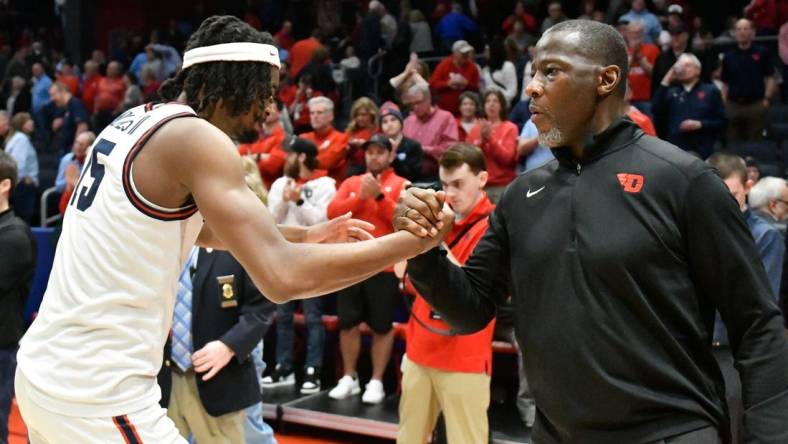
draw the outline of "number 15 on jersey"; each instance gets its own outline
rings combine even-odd
[[[76,208],[81,211],[84,211],[91,206],[101,183],[104,177],[105,172],[104,159],[98,158],[101,153],[105,158],[109,156],[116,144],[105,139],[99,139],[94,145],[89,163],[85,167],[79,180],[76,185],[72,196],[69,205],[74,205],[76,202]]]

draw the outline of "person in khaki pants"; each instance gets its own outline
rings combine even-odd
[[[214,251],[195,247],[180,277],[171,337],[160,378],[164,401],[169,415],[183,437],[192,435],[198,443],[227,444],[244,443],[244,409],[261,401],[261,393],[256,369],[250,355],[255,346],[260,342],[273,313],[274,305],[263,297],[239,263],[227,251]]]
[[[492,338],[495,320],[491,321],[483,330],[470,335],[455,335],[443,320],[412,287],[408,287],[406,279],[406,291],[416,294],[407,331],[407,359],[404,364],[399,412],[401,420],[396,443],[407,444],[425,443],[434,428],[439,412],[444,414],[449,444],[479,444],[488,442],[489,428],[487,414],[490,396],[490,379],[492,360]],[[464,263],[488,228],[488,217],[495,207],[484,192],[488,176],[483,152],[471,144],[459,143],[450,147],[441,157],[439,172],[447,201],[458,216],[450,234],[446,237],[446,245],[450,251],[449,256],[459,264]]]

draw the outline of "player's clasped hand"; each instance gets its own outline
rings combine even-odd
[[[202,348],[192,355],[192,362],[196,373],[207,373],[202,376],[202,381],[208,381],[217,374],[220,370],[226,366],[235,353],[226,345],[219,340],[215,340],[208,343]]]
[[[394,216],[394,227],[396,231],[404,230],[420,237],[441,237],[447,233],[453,221],[453,212],[445,203],[445,192],[412,187],[405,191],[402,195]]]

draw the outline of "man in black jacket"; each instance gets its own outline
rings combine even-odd
[[[647,136],[621,114],[627,67],[625,43],[612,27],[588,21],[567,21],[552,28],[538,41],[532,81],[527,88],[541,141],[552,149],[558,159],[519,177],[508,188],[490,220],[489,230],[463,268],[452,265],[436,248],[410,261],[408,271],[418,291],[459,332],[479,331],[494,316],[496,308],[511,292],[517,333],[538,411],[532,437],[535,443],[717,443],[729,440],[723,381],[711,350],[714,309],[718,308],[729,331],[732,352],[741,375],[745,408],[745,438],[748,443],[788,443],[788,347],[781,314],[772,298],[766,275],[737,203],[710,167],[670,144]],[[411,188],[405,195],[394,224],[415,233],[432,231],[436,245],[451,225],[450,209],[443,207],[443,193]]]
[[[18,344],[24,330],[22,313],[28,296],[36,260],[36,254],[34,239],[30,229],[22,220],[15,216],[9,205],[9,197],[17,178],[17,169],[15,159],[0,149],[0,444],[7,444],[8,418],[14,392],[13,388]]]
[[[171,345],[160,380],[165,401],[169,400],[168,415],[185,438],[192,434],[199,443],[244,443],[244,409],[261,401],[261,393],[254,363],[250,358],[250,353],[262,338],[273,314],[274,305],[262,296],[242,267],[229,252],[199,249],[195,266],[188,266],[181,278],[180,294],[176,304]],[[190,313],[191,351],[188,346],[189,339],[180,337],[179,330],[187,317],[184,313]],[[191,303],[184,303],[183,281],[191,274]],[[186,370],[179,358],[185,343],[191,361]]]

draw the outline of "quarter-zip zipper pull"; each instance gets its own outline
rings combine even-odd
[[[581,167],[582,168],[580,163],[578,162],[576,165],[576,171],[577,175],[580,175],[581,171]]]

